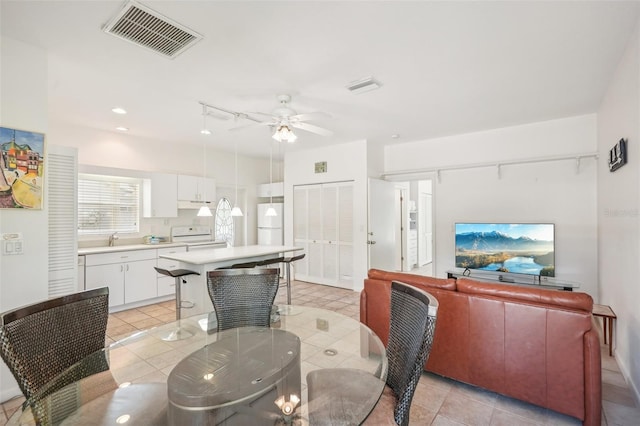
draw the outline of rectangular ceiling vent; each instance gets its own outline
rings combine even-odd
[[[201,35],[134,1],[130,1],[125,6],[104,28],[105,32],[149,49],[166,57],[174,58],[202,39]]]

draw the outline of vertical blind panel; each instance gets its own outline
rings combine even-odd
[[[139,228],[139,209],[140,181],[130,179],[122,180],[116,177],[101,177],[91,178],[82,175],[78,184],[78,228],[81,234],[93,234],[119,232],[137,232]]]
[[[48,297],[55,297],[75,292],[77,287],[77,212],[76,208],[77,178],[77,160],[75,151],[51,146],[47,158],[47,173],[48,233]]]

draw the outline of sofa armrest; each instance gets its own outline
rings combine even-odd
[[[584,356],[585,398],[585,418],[583,424],[586,426],[598,426],[601,424],[602,408],[602,391],[601,368],[601,355],[599,337],[596,330],[592,329],[584,334],[584,347],[585,351]]]

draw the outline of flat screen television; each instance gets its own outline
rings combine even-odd
[[[455,223],[455,261],[456,267],[460,268],[553,277],[555,276],[554,235],[554,223]]]

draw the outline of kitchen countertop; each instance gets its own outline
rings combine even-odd
[[[168,243],[146,244],[138,244],[118,245],[110,247],[108,246],[91,247],[79,248],[78,251],[78,255],[86,255],[106,253],[110,253],[114,252],[136,250],[155,249],[159,248],[182,247],[187,245],[184,243],[178,243],[166,242]]]
[[[260,256],[271,255],[275,255],[281,253],[303,250],[303,247],[289,246],[271,246],[251,245],[249,246],[243,246],[194,251],[160,255],[159,257],[191,264],[196,265],[202,265],[227,261],[232,260],[236,260]]]

